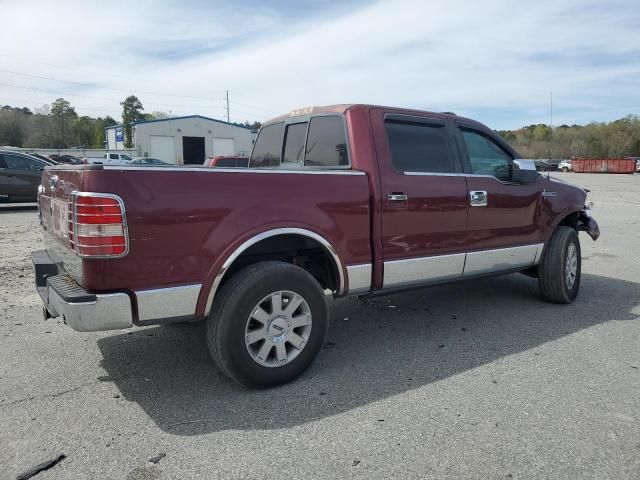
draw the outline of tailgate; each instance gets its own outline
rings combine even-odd
[[[72,250],[69,240],[69,207],[72,192],[82,190],[83,172],[88,169],[101,169],[101,166],[56,166],[54,167],[46,167],[44,171],[38,200],[40,220],[43,228],[43,242],[49,256],[73,278],[82,285],[82,259]]]

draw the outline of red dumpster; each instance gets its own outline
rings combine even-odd
[[[630,174],[635,173],[636,167],[635,160],[623,158],[573,158],[571,164],[571,169],[573,172],[584,173],[607,173]]]

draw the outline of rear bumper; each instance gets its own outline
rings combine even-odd
[[[132,304],[130,297],[125,293],[93,294],[86,291],[67,275],[59,269],[57,264],[51,260],[45,250],[32,252],[32,259],[35,269],[36,288],[44,303],[46,310],[51,317],[62,317],[66,324],[75,330],[85,332],[128,328],[133,326]]]

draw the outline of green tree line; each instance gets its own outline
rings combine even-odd
[[[525,158],[569,158],[574,157],[597,158],[619,158],[629,156],[640,156],[640,117],[632,114],[624,118],[607,123],[592,122],[587,125],[563,125],[552,128],[545,124],[530,125],[516,130],[503,130],[497,132]]]
[[[45,105],[33,111],[29,108],[6,105],[0,107],[0,146],[7,146],[33,148],[68,148],[72,147],[95,148],[105,148],[105,128],[114,125],[123,124],[126,148],[133,148],[133,125],[136,121],[169,118],[168,113],[156,111],[145,114],[142,102],[134,95],[127,97],[121,104],[123,110],[121,123],[108,115],[101,117],[79,116],[70,102],[62,98],[58,98],[50,105]],[[233,123],[237,125],[257,129],[261,126],[259,122]]]

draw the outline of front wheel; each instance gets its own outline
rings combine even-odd
[[[253,387],[269,387],[288,382],[302,373],[313,361],[323,345],[328,330],[328,310],[324,292],[316,279],[302,268],[282,262],[263,262],[251,265],[236,273],[221,289],[215,300],[215,305],[207,323],[207,339],[211,355],[221,371],[239,383]]]
[[[564,173],[566,173],[570,170],[566,167],[562,167],[561,170]]]
[[[581,252],[578,234],[572,227],[560,226],[556,230],[545,248],[538,270],[538,283],[542,298],[550,302],[567,304],[573,302],[577,296],[579,289],[581,274]]]

